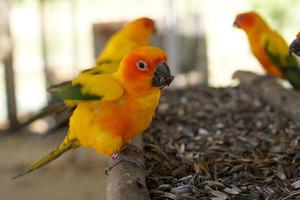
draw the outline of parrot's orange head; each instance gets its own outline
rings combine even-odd
[[[141,18],[140,18],[132,22],[134,25],[150,31],[155,32],[155,24],[153,20],[149,18],[145,17]]]
[[[293,53],[298,56],[300,56],[300,32],[296,35],[296,39],[290,44],[289,49],[289,54],[291,55]]]
[[[166,55],[163,50],[156,47],[148,46],[144,46],[137,48],[125,56],[121,62],[120,67],[117,73],[118,77],[124,86],[125,90],[129,92],[141,92],[156,89],[162,88],[169,85],[172,81],[174,77],[171,74],[168,66],[166,63],[167,59]]]
[[[153,20],[149,18],[144,17],[135,20],[131,22],[125,27],[125,31],[127,31],[128,32],[131,39],[134,39],[142,45],[146,45],[152,34],[156,32],[155,24]]]
[[[234,26],[235,26],[242,29],[246,31],[250,30],[254,28],[260,28],[267,25],[265,23],[263,20],[257,13],[253,12],[246,12],[237,15],[234,22]]]

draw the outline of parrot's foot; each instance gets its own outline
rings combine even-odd
[[[130,163],[137,166],[141,167],[145,169],[145,167],[142,160],[138,158],[141,157],[143,158],[144,156],[143,152],[138,148],[135,146],[127,143],[123,145],[123,146],[120,150],[120,151],[113,154],[111,158],[111,160],[105,170],[105,174],[108,175],[111,170],[116,166],[120,164],[125,162]]]
[[[113,159],[111,160],[117,160],[119,155],[119,152],[117,152],[113,154],[111,158]]]
[[[105,169],[105,174],[108,175],[111,170],[118,165],[124,162],[130,163],[134,165],[136,165],[145,169],[145,166],[139,161],[135,158],[130,156],[130,157],[119,155],[117,160],[112,165],[108,165]]]

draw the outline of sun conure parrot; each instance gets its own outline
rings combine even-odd
[[[155,31],[155,24],[153,20],[147,17],[143,17],[135,20],[129,23],[116,33],[108,40],[104,48],[99,54],[96,62],[96,66],[89,69],[83,71],[80,76],[95,74],[104,72],[105,73],[111,73],[117,71],[121,60],[125,55],[137,47],[142,46],[148,45],[150,39],[152,35]],[[63,112],[63,113],[72,112],[72,110],[70,107],[66,108],[62,102],[58,102],[50,106],[45,107],[38,113],[31,117],[19,127],[20,129],[24,127],[38,119],[48,116],[48,115]],[[63,84],[70,84],[70,81],[68,81]]]
[[[290,55],[293,53],[298,56],[300,56],[300,32],[296,35],[296,39],[291,43],[289,47],[289,51]]]
[[[48,163],[67,151],[81,146],[94,149],[103,155],[110,156],[118,152],[123,145],[128,142],[147,128],[151,122],[154,115],[155,110],[158,105],[162,88],[170,84],[173,79],[168,66],[166,63],[167,59],[166,55],[160,48],[148,46],[144,46],[135,49],[123,58],[117,71],[113,73],[106,73],[92,74],[76,77],[70,85],[63,85],[59,87],[51,88],[68,104],[77,106],[70,119],[68,133],[63,142],[53,151],[38,161],[34,163],[23,172],[14,177],[15,178],[22,176]]]
[[[252,52],[261,64],[268,74],[281,78],[288,80],[293,87],[298,90],[300,89],[300,70],[297,62],[295,58],[289,55],[288,46],[282,37],[276,32],[271,29],[267,24],[259,15],[254,12],[245,12],[237,15],[233,25],[244,30],[248,37]]]
[[[125,26],[119,31],[110,37],[101,53],[97,56],[96,65],[99,65],[103,63],[119,63],[124,56],[129,52],[137,47],[147,45],[149,42],[150,38],[155,31],[155,24],[153,20],[147,17],[143,17],[135,20],[129,23]]]

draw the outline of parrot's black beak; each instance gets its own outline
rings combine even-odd
[[[233,24],[234,27],[240,28],[239,24],[238,23],[236,19]]]
[[[169,68],[167,64],[166,63],[161,61],[162,62],[159,62],[154,73],[152,80],[152,86],[162,88],[166,86],[169,86],[172,81],[173,81],[174,77],[175,76],[172,76]]]
[[[291,55],[293,53],[298,56],[300,56],[300,39],[296,38],[298,39],[296,39],[290,44],[289,49],[289,55]]]

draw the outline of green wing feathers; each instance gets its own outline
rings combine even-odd
[[[19,127],[18,130],[22,129],[36,120],[43,118],[49,115],[58,113],[66,111],[71,108],[66,106],[75,107],[79,103],[85,101],[114,100],[120,97],[123,93],[123,89],[117,80],[115,80],[112,74],[118,69],[118,65],[110,63],[108,63],[98,66],[82,71],[73,81],[68,81],[48,88],[48,91],[58,96],[59,99],[63,100],[63,102],[59,102],[52,105],[46,107],[42,110],[36,114],[32,116]]]
[[[83,95],[96,96],[101,97],[101,101],[110,101],[115,100],[119,98],[123,95],[123,88],[121,84],[116,80],[112,74],[99,74],[93,75],[85,73],[81,74],[76,78],[72,81],[72,85],[75,86],[80,86],[80,91]]]
[[[295,58],[293,56],[289,56],[288,50],[288,46],[284,40],[279,35],[275,35],[275,33],[273,33],[272,37],[265,37],[264,40],[264,47],[265,51],[272,62],[275,65],[283,72],[284,78],[290,82],[294,89],[299,90],[300,90],[300,70],[299,65]]]
[[[90,69],[92,70],[87,70],[82,73],[78,76],[71,82],[65,82],[61,84],[52,87],[48,89],[48,91],[57,94],[59,98],[60,98],[69,104],[81,102],[81,101],[100,100],[108,101],[118,99],[123,93],[123,88],[118,81],[114,78],[112,74],[102,74],[95,69]]]
[[[79,85],[73,85],[72,82],[64,82],[64,83],[50,87],[48,90],[49,92],[54,93],[61,99],[64,100],[99,100],[102,98],[100,97],[95,95],[83,94],[81,90],[82,87]]]

